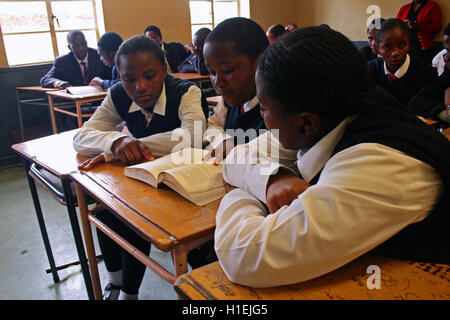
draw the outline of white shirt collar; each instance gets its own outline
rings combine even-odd
[[[404,76],[408,70],[410,63],[410,57],[408,53],[406,56],[405,62],[402,65],[394,74],[397,77],[395,78],[400,78]],[[387,68],[386,62],[384,62],[384,70],[386,75],[390,73],[391,73]]]
[[[88,53],[87,51],[86,57],[82,60],[78,59],[78,57],[74,54],[73,54],[79,65],[81,65],[82,61],[83,62],[87,63],[85,64],[88,65]]]
[[[253,108],[257,106],[259,102],[257,96],[255,96],[255,97],[248,101],[243,105],[244,111],[245,112],[252,110]]]
[[[308,150],[299,150],[297,154],[297,165],[303,179],[308,182],[312,180],[322,169],[330,158],[334,149],[342,137],[345,129],[348,124],[355,119],[355,116],[350,116],[345,119],[336,127],[326,135]]]
[[[130,106],[129,113],[140,111],[147,117],[145,118],[151,118],[151,115],[154,113],[164,116],[165,115],[166,105],[165,82],[164,84],[163,82],[163,88],[161,94],[158,99],[153,109],[153,112],[149,112],[146,110],[140,107],[133,101],[132,105]]]

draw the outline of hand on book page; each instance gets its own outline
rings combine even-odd
[[[89,93],[100,92],[104,90],[100,87],[88,86],[71,86],[66,88],[66,92],[75,95],[80,95]]]
[[[155,159],[153,155],[151,150],[142,142],[135,138],[126,136],[118,139],[113,143],[111,148],[112,152],[120,159],[120,161],[126,165],[130,165],[140,163],[146,161],[152,161]]]

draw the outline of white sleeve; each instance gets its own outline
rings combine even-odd
[[[328,161],[317,184],[309,188],[288,206],[281,207],[276,213],[267,215],[266,207],[251,194],[241,189],[236,189],[229,193],[222,199],[216,218],[215,249],[223,270],[231,281],[251,287],[266,287],[290,284],[308,280],[323,275],[344,265],[377,246],[410,224],[424,219],[437,201],[443,183],[434,169],[426,164],[387,147],[374,144],[361,144],[342,151]]]
[[[94,157],[101,153],[104,153],[106,161],[110,161],[116,158],[111,149],[113,142],[122,137],[127,136],[127,134],[117,131],[119,126],[123,121],[117,112],[115,107],[109,89],[107,95],[100,105],[89,120],[85,122],[80,130],[75,134],[73,141],[73,145],[76,151],[85,156],[90,157]]]
[[[154,155],[161,156],[169,154],[174,151],[179,150],[185,147],[191,147],[202,148],[202,138],[203,134],[206,129],[206,119],[203,111],[201,98],[202,94],[201,89],[194,85],[193,84],[182,97],[180,103],[178,115],[181,121],[180,128],[170,131],[156,134],[138,139],[141,141],[147,146],[148,146]]]

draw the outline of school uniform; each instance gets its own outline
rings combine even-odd
[[[360,48],[359,51],[363,56],[367,62],[368,62],[374,59],[379,58],[377,57],[379,56],[374,53],[369,45],[367,45]]]
[[[107,89],[111,87],[115,84],[121,81],[120,79],[120,75],[117,69],[116,65],[115,64],[112,68],[112,72],[111,73],[112,75],[111,80],[106,79],[102,81],[101,87],[106,90]]]
[[[411,57],[407,54],[405,61],[401,67],[393,74],[388,70],[386,64],[382,58],[378,58],[369,62],[368,66],[375,84],[383,88],[405,105],[407,105],[412,97],[424,87],[432,81],[437,78],[437,74],[433,68],[420,60]]]
[[[171,153],[175,149],[184,147],[177,141],[171,141],[172,133],[180,128],[184,130],[182,136],[186,137],[189,133],[192,138],[182,142],[192,143],[195,136],[195,126],[199,124],[202,133],[206,126],[207,102],[201,90],[193,83],[167,75],[161,94],[152,110],[146,110],[141,108],[130,99],[124,90],[121,82],[114,85],[108,92],[107,96],[95,113],[83,126],[75,136],[73,142],[75,150],[81,154],[90,157],[103,153],[106,161],[117,160],[111,149],[114,141],[128,135],[118,131],[114,131],[120,123],[125,122],[129,132],[148,147],[154,155],[161,156]],[[113,240],[106,236],[101,231],[97,230],[98,239],[104,258],[106,267],[109,272],[116,272],[122,270],[123,282],[122,292],[137,295],[146,267],[127,252],[116,245]],[[150,251],[150,244],[139,236],[108,211],[104,210],[95,214],[98,218],[143,253],[148,255]]]
[[[209,75],[209,71],[207,69],[205,65],[205,61],[203,56],[198,54],[199,53],[193,53],[187,57],[178,67],[178,71],[182,73],[198,73],[202,75]]]
[[[180,72],[177,67],[189,56],[189,54],[181,43],[176,42],[168,43],[163,42],[161,47],[164,52],[165,56],[169,69],[169,73],[176,73]]]
[[[87,55],[84,60],[80,60],[71,52],[56,58],[53,65],[49,71],[41,78],[40,83],[42,87],[53,88],[55,83],[59,81],[64,81],[69,82],[71,86],[79,86],[88,85],[91,80],[96,76],[105,79],[111,79],[111,69],[104,64],[100,59],[100,57],[95,49],[89,48]],[[87,74],[85,74],[85,70],[82,64],[83,62],[87,67]]]
[[[297,170],[291,171],[312,185],[288,206],[284,206],[273,214],[269,214],[265,205],[267,185],[271,174],[275,174],[281,168],[291,170],[275,162],[268,174],[261,175],[261,164],[248,164],[252,158],[240,166],[227,161],[236,157],[252,157],[257,152],[239,152],[246,146],[237,146],[230,154],[224,164],[223,175],[225,182],[239,187],[225,195],[221,202],[216,218],[215,249],[224,272],[231,281],[253,287],[275,286],[295,283],[315,278],[338,268],[378,246],[377,254],[418,261],[435,261],[449,262],[448,203],[450,188],[450,145],[443,136],[400,107],[393,101],[391,106],[379,105],[359,116],[348,117],[309,149],[298,150]]]
[[[445,54],[447,53],[447,49],[443,49],[433,58],[432,62],[432,66],[436,69],[439,76],[444,72],[446,64],[444,58]]]

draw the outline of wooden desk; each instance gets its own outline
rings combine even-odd
[[[83,118],[91,116],[93,114],[82,114],[81,108],[82,104],[94,101],[102,100],[107,96],[107,91],[102,90],[102,91],[77,95],[68,93],[64,90],[59,90],[55,91],[50,91],[46,92],[48,97],[51,119],[52,127],[54,133],[58,133],[55,115],[55,111],[67,114],[74,117],[77,117],[78,121],[78,125],[80,128],[83,124]],[[68,100],[75,104],[76,109],[76,113],[65,110],[68,107],[58,107],[54,102],[54,98],[59,98],[63,99]]]
[[[210,80],[210,76],[208,75],[204,75],[204,76],[197,73],[174,73],[170,75],[180,79],[194,81],[206,80]]]
[[[71,172],[71,178],[77,183],[76,187],[88,258],[93,284],[94,292],[96,299],[102,299],[102,291],[98,275],[97,265],[94,259],[94,246],[91,233],[90,222],[94,223],[102,231],[126,250],[168,282],[173,283],[178,276],[187,272],[187,253],[194,248],[212,239],[215,227],[215,217],[220,201],[218,200],[202,207],[197,206],[182,197],[167,187],[156,189],[142,182],[123,176],[124,166],[119,161],[100,165],[87,172]],[[175,276],[152,259],[139,251],[103,224],[100,220],[88,213],[85,203],[85,191],[145,239],[161,250],[167,252],[171,252],[175,269]]]
[[[175,289],[183,298],[197,300],[331,300],[450,300],[450,265],[429,264],[403,261],[388,258],[365,255],[341,268],[321,277],[297,284],[270,288],[251,288],[232,283],[223,272],[218,262],[213,263],[194,270],[190,273],[180,276],[175,283]],[[368,273],[367,268],[376,264],[380,269],[380,289],[369,289],[367,283],[373,284],[372,280],[373,270]]]
[[[73,200],[73,196],[70,184],[69,173],[77,169],[78,164],[86,159],[76,154],[72,146],[73,137],[78,129],[29,141],[13,145],[12,149],[20,155],[24,160],[26,173],[40,229],[50,266],[50,269],[53,275],[54,282],[59,282],[59,278],[57,271],[64,267],[56,267],[40,205],[39,199],[34,180],[28,173],[31,164],[34,163],[50,172],[61,179],[74,238],[87,292],[89,299],[94,299],[91,281],[79,225]]]

